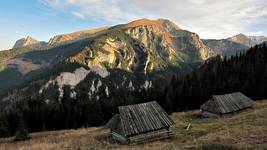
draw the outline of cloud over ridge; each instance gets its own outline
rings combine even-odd
[[[180,27],[199,33],[201,38],[224,38],[240,32],[254,33],[264,32],[259,29],[254,29],[255,31],[248,30],[250,27],[256,25],[258,26],[267,24],[267,0],[229,0],[225,1],[209,0],[186,0],[188,1],[180,0],[126,0],[38,0],[43,4],[54,9],[59,9],[81,19],[86,19],[88,18],[100,21],[107,21],[115,24],[129,21],[140,18],[166,18],[171,20],[178,24]]]

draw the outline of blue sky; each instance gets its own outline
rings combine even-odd
[[[89,19],[81,19],[64,11],[54,9],[43,4],[38,1],[34,0],[7,0],[1,1],[0,10],[0,49],[7,49],[12,47],[16,40],[25,37],[29,35],[35,38],[35,39],[47,41],[55,35],[59,34],[72,32],[84,29],[88,29],[110,24],[108,21],[102,22]]]
[[[85,29],[89,29],[107,25],[114,25],[120,23],[125,23],[132,20],[140,18],[166,18],[173,21],[182,28],[198,33],[201,38],[225,38],[241,32],[250,35],[267,35],[267,0],[229,0],[225,1],[205,0],[154,0],[66,0],[3,0],[0,5],[0,49],[7,49],[12,47],[16,40],[25,37],[29,35],[38,40],[48,41],[52,37],[58,34],[67,33]]]

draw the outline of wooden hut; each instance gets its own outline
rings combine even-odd
[[[207,117],[219,117],[219,116],[231,114],[235,112],[238,112],[245,109],[250,108],[254,105],[255,102],[243,94],[239,92],[234,92],[236,93],[232,93],[223,95],[213,95],[211,100],[210,100],[203,104],[200,108],[202,115],[202,116]]]
[[[171,135],[169,129],[172,124],[174,124],[173,120],[169,116],[156,101],[146,103],[124,106],[119,106],[119,114],[115,115],[111,120],[110,126],[113,138],[118,141],[125,144],[132,143],[140,143],[169,137]]]

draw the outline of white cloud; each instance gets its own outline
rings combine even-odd
[[[75,16],[81,19],[85,19],[86,18],[82,13],[75,11],[70,12]]]
[[[70,11],[72,15],[76,16],[76,17],[84,19],[84,18],[88,18],[101,21],[108,21],[116,23],[116,22],[124,20],[127,18],[127,20],[137,18],[133,16],[135,15],[129,13],[127,4],[125,5],[123,4],[127,1],[121,0],[38,0],[40,1],[47,6],[49,6],[55,9],[57,9],[64,10],[69,12]]]
[[[267,23],[267,0],[226,0],[222,1],[208,0],[135,0],[39,0],[44,4],[53,8],[67,11],[76,17],[84,19],[87,18],[103,21],[107,21],[115,23],[127,22],[139,18],[167,18],[177,23],[181,27],[198,33],[203,38],[223,38],[241,32],[252,32],[248,29],[254,25]]]

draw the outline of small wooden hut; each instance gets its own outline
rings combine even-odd
[[[236,93],[232,93],[223,95],[213,95],[211,100],[210,100],[203,104],[200,108],[203,117],[219,117],[223,115],[233,114],[233,113],[241,111],[245,109],[250,108],[254,105],[255,102],[243,94],[239,92],[234,92]]]
[[[119,114],[115,115],[111,120],[109,124],[112,133],[112,137],[116,140],[124,144],[140,143],[170,137],[171,133],[169,129],[172,124],[174,124],[173,120],[169,116],[156,101],[146,103],[124,106],[119,106]]]

